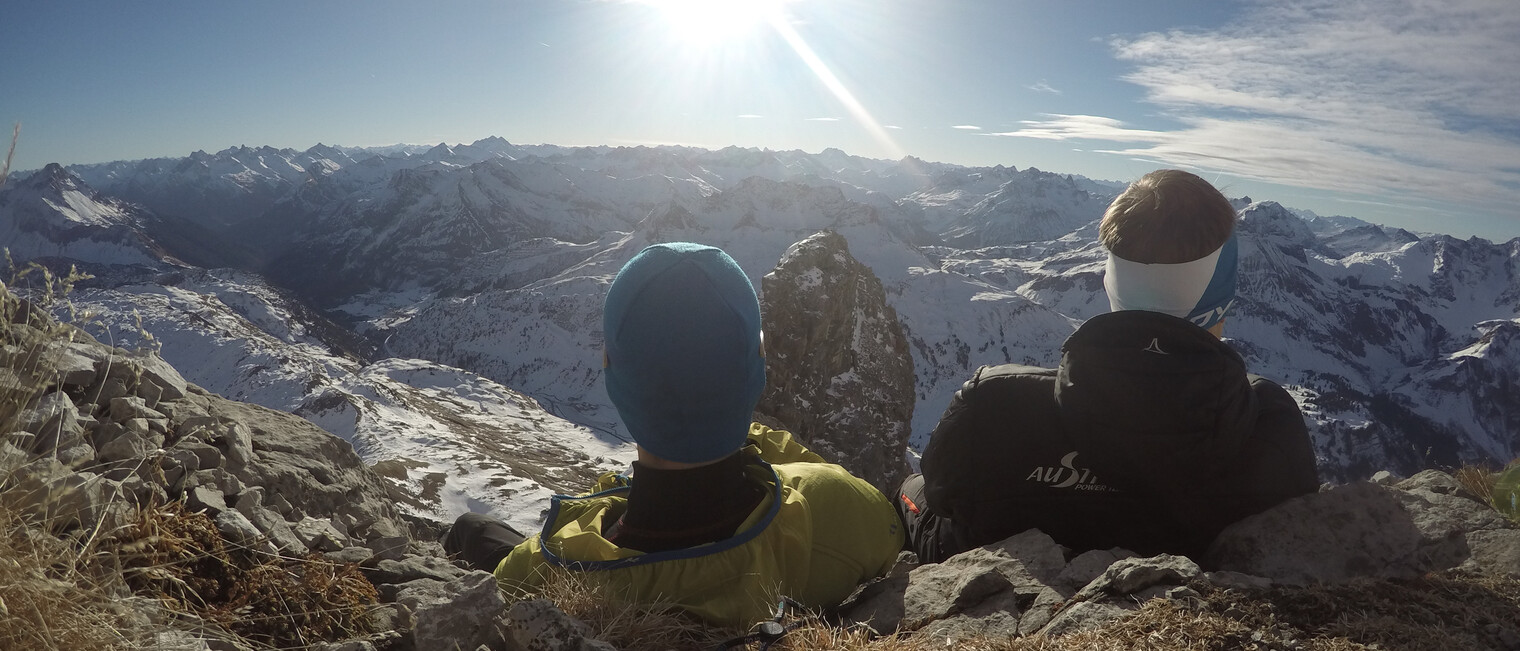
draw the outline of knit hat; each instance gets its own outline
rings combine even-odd
[[[718,460],[738,450],[746,439],[751,417],[766,382],[761,346],[759,305],[752,285],[734,260],[719,248],[682,242],[651,245],[628,262],[614,279],[604,303],[603,326],[607,364],[604,384],[630,435],[642,448],[663,459],[685,463],[702,463]]]
[[[1233,233],[1220,248],[1197,260],[1175,264],[1148,264],[1129,261],[1110,253],[1105,270],[1104,284],[1113,311],[1128,310],[1142,310],[1160,312],[1188,320],[1206,330],[1223,320],[1234,306],[1237,281],[1238,247],[1237,237]]]

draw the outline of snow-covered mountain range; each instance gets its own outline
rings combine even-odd
[[[418,488],[420,510],[442,516],[492,507],[517,525],[532,526],[549,491],[575,489],[596,471],[620,468],[633,454],[600,386],[600,307],[607,285],[623,263],[649,242],[690,239],[723,247],[759,283],[790,245],[826,228],[847,238],[850,252],[878,276],[908,338],[916,379],[911,445],[920,449],[953,393],[978,365],[1011,362],[1053,365],[1063,341],[1083,319],[1106,310],[1095,221],[1122,185],[1030,169],[974,168],[916,160],[874,161],[831,150],[815,154],[742,149],[519,146],[494,137],[467,145],[363,149],[317,146],[305,151],[240,147],[187,157],[46,168],[0,189],[0,243],[18,259],[79,266],[97,276],[74,294],[74,304],[94,312],[86,321],[122,346],[141,345],[145,331],[186,378],[222,395],[298,413],[350,441],[370,461],[384,461]],[[1431,465],[1506,461],[1520,454],[1520,240],[1502,243],[1409,233],[1342,217],[1327,218],[1241,197],[1241,304],[1225,331],[1253,371],[1286,384],[1306,411],[1325,478],[1347,479],[1385,468],[1407,473]]]

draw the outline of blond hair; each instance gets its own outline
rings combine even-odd
[[[1176,264],[1200,259],[1221,247],[1233,231],[1236,214],[1228,199],[1204,179],[1183,170],[1168,169],[1151,172],[1134,182],[1109,205],[1100,224],[1100,241],[1112,254],[1129,261],[1150,264]]]

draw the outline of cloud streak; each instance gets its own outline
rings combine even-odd
[[[1253,2],[1242,20],[1220,30],[1154,33],[1111,41],[1116,57],[1135,66],[1125,79],[1146,89],[1146,99],[1183,127],[1164,131],[1139,129],[1115,119],[1088,115],[1048,115],[997,135],[1052,140],[1104,140],[1113,147],[1102,151],[1287,185],[1438,202],[1457,201],[1474,208],[1511,215],[1520,199],[1520,14],[1511,0],[1283,0]]]
[[[1034,84],[1027,86],[1028,89],[1038,92],[1060,95],[1062,91],[1049,85],[1046,80],[1042,80]]]

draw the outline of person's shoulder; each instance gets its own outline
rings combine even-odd
[[[755,421],[750,427],[743,450],[758,457],[770,464],[809,463],[823,463],[824,459],[810,450],[788,430],[776,429]]]
[[[962,398],[966,399],[978,394],[1044,387],[1057,378],[1057,370],[1048,368],[1020,364],[982,365],[963,385],[959,393]]]
[[[1001,378],[1027,376],[1032,377],[1055,377],[1058,369],[1021,364],[1008,363],[997,365],[985,365],[978,368],[969,382],[977,382]]]
[[[1296,411],[1297,403],[1286,389],[1274,380],[1256,374],[1248,374],[1247,376],[1252,392],[1256,394],[1257,401],[1264,406],[1282,406],[1291,405]]]
[[[942,469],[956,475],[972,457],[986,455],[999,456],[1030,445],[1041,444],[1061,430],[1061,419],[1055,395],[1057,370],[1017,364],[982,366],[957,392],[937,424],[923,452],[922,468],[926,475]]]

